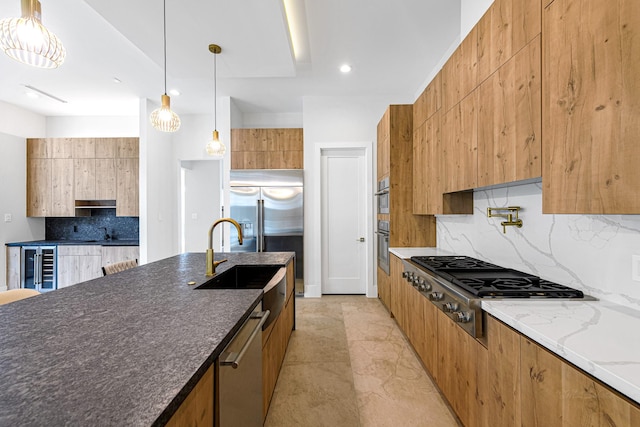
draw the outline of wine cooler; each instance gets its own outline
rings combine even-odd
[[[56,246],[23,246],[21,253],[21,287],[45,292],[57,289],[56,254]]]

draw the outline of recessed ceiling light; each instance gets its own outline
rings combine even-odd
[[[340,71],[343,73],[349,73],[352,69],[351,65],[345,64],[340,67]]]
[[[169,92],[170,95],[175,96],[179,96],[181,92],[176,89],[171,89]]]
[[[39,98],[39,95],[37,93],[30,91],[26,91],[25,94],[28,98],[35,99]]]
[[[112,81],[117,84],[118,84],[122,82],[119,78],[115,77],[113,77]]]

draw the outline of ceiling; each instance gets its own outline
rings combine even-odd
[[[425,79],[460,35],[460,0],[290,0],[301,18],[304,50],[293,51],[283,0],[166,0],[167,18],[167,90],[178,89],[181,95],[171,97],[171,108],[179,114],[210,114],[213,109],[213,56],[208,49],[210,42],[220,45],[223,51],[217,58],[217,96],[229,96],[243,113],[301,113],[303,96],[371,96],[388,98],[389,103],[412,102]],[[159,101],[164,90],[163,69],[163,0],[41,0],[43,23],[62,40],[67,52],[66,60],[59,69],[46,70],[25,66],[0,53],[0,100],[46,116],[109,115],[137,115],[140,97]],[[0,4],[0,19],[20,16],[20,0],[3,0]],[[26,84],[66,101],[62,103],[42,95],[35,99],[28,97]],[[351,74],[343,74],[338,69],[344,62],[352,66]]]

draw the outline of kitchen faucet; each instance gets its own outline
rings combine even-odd
[[[110,233],[109,235],[107,227],[101,227],[98,229],[104,230],[103,240],[110,240],[111,238]]]
[[[219,223],[224,222],[228,222],[232,224],[236,227],[238,234],[238,241],[239,245],[242,245],[243,241],[242,231],[240,225],[234,220],[230,218],[220,218],[213,223],[209,230],[208,235],[208,247],[206,251],[206,276],[214,276],[216,267],[223,262],[227,261],[227,258],[220,261],[214,261],[213,238],[213,232],[215,228]]]

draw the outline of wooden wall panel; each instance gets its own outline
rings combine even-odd
[[[486,186],[539,177],[541,176],[541,160],[542,154],[541,139],[541,76],[540,37],[538,36],[529,44],[494,73],[479,88],[478,131],[478,187]]]
[[[584,0],[555,0],[543,12],[544,45],[543,50],[543,138],[543,213],[599,214],[630,214],[640,212],[640,198],[636,196],[640,185],[640,146],[637,139],[640,134],[640,54],[640,2],[633,0],[622,0],[615,2],[600,2]]]

